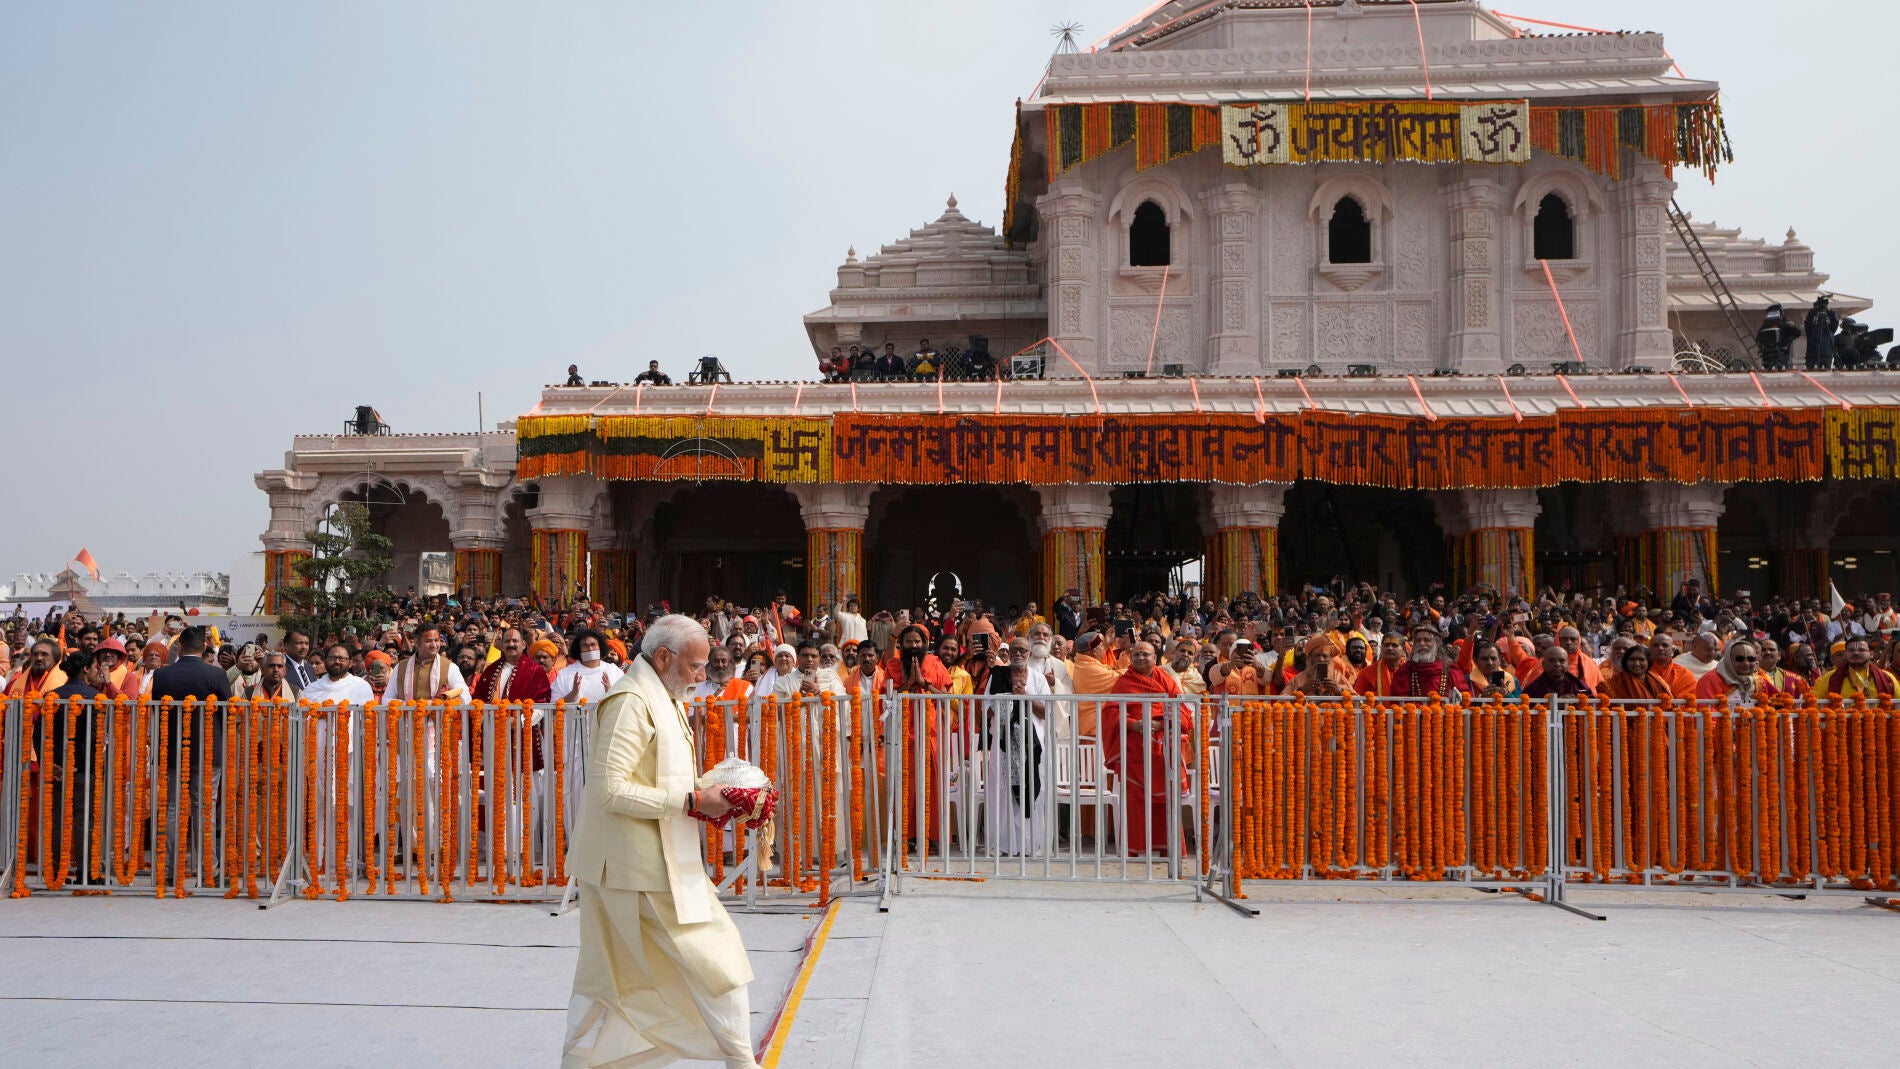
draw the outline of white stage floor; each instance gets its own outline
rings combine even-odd
[[[1358,887],[1349,902],[1317,891],[1253,889],[1263,916],[1252,921],[1170,889],[911,882],[886,916],[865,898],[843,904],[793,1016],[779,1069],[1119,1067],[1543,1064],[1689,1067],[1741,1065],[1893,1066],[1900,1036],[1900,915],[1844,900],[1572,892],[1611,918],[1600,924],[1512,896],[1449,892],[1405,900]],[[265,913],[238,901],[38,898],[0,902],[0,1028],[7,1064],[110,1066],[552,1066],[557,1062],[577,926],[540,908],[468,904],[295,902]],[[812,919],[801,915],[739,915],[759,976],[751,992],[760,1039],[792,979]]]

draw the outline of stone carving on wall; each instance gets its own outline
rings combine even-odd
[[[1224,239],[1232,240],[1245,238],[1247,234],[1247,215],[1237,212],[1226,212],[1221,217],[1221,234]]]
[[[1071,278],[1081,275],[1085,270],[1085,250],[1078,247],[1069,246],[1060,249],[1058,260],[1058,273],[1060,277]]]
[[[1247,245],[1240,243],[1227,243],[1222,246],[1222,271],[1227,274],[1240,274],[1245,273],[1247,265]]]
[[[1175,305],[1172,301],[1162,309],[1158,331],[1153,307],[1126,306],[1110,308],[1109,326],[1111,361],[1117,367],[1142,368],[1146,365],[1152,340],[1156,365],[1187,362],[1191,332],[1191,315],[1188,307]]]
[[[1315,315],[1318,355],[1327,360],[1353,363],[1362,362],[1376,363],[1379,358],[1390,352],[1391,306],[1386,301],[1373,302],[1324,303],[1317,306]]]
[[[1065,244],[1086,244],[1090,238],[1089,219],[1078,215],[1068,215],[1060,217],[1059,240]]]
[[[1408,200],[1407,217],[1398,229],[1398,243],[1394,257],[1397,274],[1395,282],[1396,288],[1407,290],[1425,290],[1431,288],[1430,267],[1431,238],[1425,220],[1425,214],[1429,209],[1419,206],[1411,206]]]
[[[1272,261],[1272,291],[1277,294],[1309,293],[1315,256],[1312,243],[1314,228],[1302,213],[1296,199],[1285,197],[1276,202],[1270,202],[1273,213],[1271,227],[1273,236]]]
[[[1306,305],[1286,303],[1270,306],[1270,363],[1279,366],[1293,366],[1304,367],[1311,362],[1310,343],[1305,324]]]
[[[1663,326],[1665,321],[1663,282],[1661,277],[1643,277],[1638,284],[1638,299],[1637,322],[1639,326],[1652,327]]]
[[[1437,356],[1432,340],[1434,333],[1432,329],[1433,311],[1431,303],[1426,301],[1409,301],[1399,304],[1397,311],[1397,356],[1409,366],[1428,369],[1437,366]]]
[[[1533,297],[1519,300],[1512,309],[1512,362],[1524,363],[1534,371],[1538,363],[1553,363],[1575,359],[1563,320],[1554,304],[1548,300]],[[1585,361],[1595,362],[1601,359],[1598,344],[1598,308],[1596,302],[1572,301],[1566,303],[1571,325]]]
[[[1247,321],[1248,287],[1243,281],[1229,281],[1222,284],[1222,333],[1238,333],[1246,331]]]
[[[1491,280],[1487,277],[1466,279],[1464,293],[1466,309],[1465,325],[1469,328],[1485,328],[1491,325]]]
[[[1063,337],[1076,337],[1082,334],[1082,319],[1083,287],[1076,285],[1061,286],[1058,334]]]

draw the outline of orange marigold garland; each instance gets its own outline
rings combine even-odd
[[[33,809],[29,803],[31,778],[28,761],[23,760],[18,763],[22,773],[16,786],[20,797],[19,818],[16,841],[16,863],[13,867],[13,887],[10,893],[11,898],[24,898],[30,895],[25,879],[26,858],[30,819]],[[23,724],[22,739],[27,740],[22,751],[30,751],[32,734],[40,711],[36,703],[30,699],[24,703],[22,720]]]
[[[435,703],[435,733],[438,777],[436,817],[436,871],[441,896],[438,900],[445,903],[453,902],[453,882],[456,866],[452,851],[456,842],[452,830],[452,816],[455,797],[454,789],[455,755],[453,722],[454,711],[442,703]]]
[[[167,895],[166,876],[168,833],[170,829],[170,809],[168,805],[171,701],[164,700],[159,703],[158,717],[156,814],[157,830],[153,860],[154,883],[156,897],[163,899]]]
[[[335,901],[346,901],[354,874],[348,847],[348,839],[351,824],[349,806],[349,735],[354,717],[348,702],[340,704],[333,722],[330,759],[332,768],[331,789],[333,793],[334,821],[332,864]]]
[[[320,781],[317,773],[318,721],[328,713],[326,709],[308,708],[304,720],[304,763],[300,788],[305,801],[302,833],[305,863],[310,881],[302,895],[308,900],[314,900],[322,895],[321,877],[323,870],[318,853],[316,817],[320,796]]]

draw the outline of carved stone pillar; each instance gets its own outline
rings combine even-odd
[[[265,552],[263,612],[276,613],[282,609],[277,591],[282,587],[306,585],[295,569],[297,564],[311,557],[311,547],[305,527],[305,510],[309,495],[317,488],[318,476],[313,473],[284,470],[273,470],[254,475],[254,485],[266,493],[270,503],[271,516],[268,528],[260,537]]]
[[[593,525],[596,499],[604,489],[594,478],[583,476],[561,476],[538,479],[539,495],[536,507],[526,513],[531,529],[530,583],[534,596],[548,607],[570,604],[588,591],[588,530]]]
[[[1254,239],[1260,216],[1260,197],[1245,181],[1230,181],[1208,196],[1217,248],[1212,260],[1212,317],[1207,365],[1208,374],[1218,376],[1257,373],[1264,364],[1258,306],[1261,286],[1258,280]]]
[[[1483,587],[1504,595],[1534,597],[1536,589],[1534,529],[1541,507],[1535,490],[1467,490],[1460,493],[1466,527],[1462,557],[1465,567],[1461,590]]]
[[[1040,485],[1035,487],[1041,500],[1039,524],[1043,542],[1041,605],[1051,606],[1070,589],[1079,592],[1085,606],[1101,605],[1105,597],[1105,532],[1112,513],[1109,485]]]
[[[1616,190],[1621,226],[1622,272],[1620,282],[1621,329],[1618,339],[1618,369],[1640,366],[1664,370],[1672,362],[1673,346],[1667,319],[1666,239],[1668,225],[1666,209],[1676,188],[1658,163],[1638,160]]]
[[[808,537],[807,570],[808,585],[806,610],[810,618],[851,596],[864,597],[863,537],[869,514],[869,502],[877,484],[826,483],[822,484],[790,484],[790,489],[799,502]]]
[[[1458,178],[1446,188],[1451,244],[1450,311],[1452,325],[1449,366],[1471,372],[1495,372],[1503,367],[1496,268],[1503,192],[1490,168],[1464,165]]]
[[[1203,569],[1203,584],[1208,596],[1224,602],[1250,590],[1264,598],[1278,594],[1278,529],[1285,513],[1284,496],[1290,484],[1267,483],[1245,486],[1216,485],[1211,487],[1213,531]]]
[[[1640,512],[1646,528],[1631,547],[1639,556],[1628,572],[1639,576],[1658,598],[1671,598],[1689,578],[1700,580],[1704,594],[1717,595],[1717,526],[1725,508],[1723,498],[1729,484],[1709,483],[1685,484],[1660,482],[1644,484]]]
[[[1098,257],[1115,255],[1114,249],[1100,250],[1097,235],[1102,204],[1100,197],[1073,182],[1059,181],[1038,202],[1038,210],[1044,221],[1049,248],[1046,264],[1048,320],[1048,333],[1075,361],[1093,374],[1103,365],[1098,343],[1102,325],[1099,318]],[[1059,357],[1049,362],[1047,373],[1052,377],[1067,377],[1072,369]]]

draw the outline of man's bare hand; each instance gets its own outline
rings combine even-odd
[[[697,812],[716,822],[735,808],[724,796],[722,792],[714,790],[696,792],[694,796],[694,806]]]

